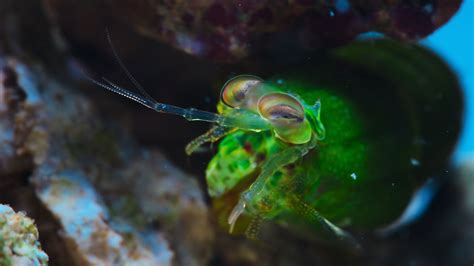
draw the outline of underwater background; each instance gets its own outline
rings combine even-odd
[[[423,265],[473,265],[474,257],[474,0],[374,1],[370,0],[292,1],[204,0],[189,1],[125,0],[0,0],[0,266],[21,265]]]
[[[464,128],[455,156],[456,160],[461,160],[474,151],[474,112],[473,114],[474,98],[473,62],[474,60],[473,48],[474,15],[474,1],[464,1],[460,9],[447,24],[443,26],[429,37],[422,41],[423,44],[432,49],[440,55],[456,72],[464,89],[465,95],[465,102],[466,106]]]

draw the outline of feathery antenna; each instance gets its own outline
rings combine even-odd
[[[183,108],[168,104],[161,103],[154,99],[133,76],[122,61],[113,45],[108,29],[106,28],[107,39],[116,60],[129,79],[139,91],[142,94],[135,93],[118,85],[106,78],[102,77],[103,82],[95,79],[88,75],[83,71],[83,76],[96,85],[123,96],[141,104],[158,112],[172,114],[180,116],[190,121],[204,121],[218,124],[224,127],[234,127],[258,131],[269,129],[269,125],[266,120],[262,118],[257,114],[241,111],[236,113],[237,116],[224,116],[214,113],[196,109],[194,108]],[[243,113],[247,113],[245,117],[242,116]]]

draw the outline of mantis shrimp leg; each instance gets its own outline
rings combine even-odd
[[[185,151],[187,155],[190,155],[198,148],[205,143],[210,142],[212,143],[217,141],[223,137],[237,130],[237,128],[226,127],[220,126],[213,126],[211,129],[204,134],[199,136],[193,140],[185,146]]]
[[[292,210],[303,217],[307,220],[314,224],[319,224],[331,237],[334,236],[338,239],[348,244],[352,248],[359,249],[360,247],[359,243],[355,240],[353,236],[328,220],[322,215],[313,207],[306,202],[299,195],[301,194],[302,186],[305,182],[306,176],[300,176],[292,179],[289,185],[281,189],[286,189],[285,193],[286,197],[286,201]]]
[[[293,210],[298,214],[302,216],[309,221],[316,224],[320,224],[325,231],[331,236],[335,236],[339,240],[344,242],[348,244],[352,247],[357,249],[361,248],[359,244],[350,233],[347,232],[342,229],[325,218],[315,209],[299,197],[293,193],[289,193],[291,194],[287,197],[287,201]]]
[[[256,180],[252,184],[249,189],[242,193],[241,192],[240,198],[237,204],[232,211],[228,218],[228,223],[230,226],[230,232],[232,232],[235,224],[238,218],[245,210],[246,205],[250,203],[258,194],[263,188],[267,179],[273,175],[277,170],[286,165],[293,163],[303,156],[307,154],[310,149],[314,148],[315,144],[315,141],[310,141],[308,144],[292,146],[274,155],[267,160],[263,165],[260,173]]]

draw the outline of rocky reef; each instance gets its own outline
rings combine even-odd
[[[41,70],[7,58],[2,69],[3,82],[1,87],[5,101],[17,104],[4,105],[7,115],[3,121],[13,129],[11,145],[15,151],[4,158],[18,161],[17,154],[27,154],[30,168],[22,169],[9,163],[2,174],[8,177],[14,172],[31,171],[30,181],[39,200],[58,222],[65,245],[63,252],[69,252],[76,265],[104,265],[134,263],[138,265],[171,265],[174,260],[183,265],[201,265],[209,257],[211,245],[194,246],[187,238],[212,243],[213,236],[210,232],[196,229],[209,227],[208,213],[203,196],[195,180],[176,168],[162,155],[156,151],[140,149],[125,137],[115,135],[101,123],[89,102],[79,94],[64,89],[64,85],[49,76]],[[18,93],[25,97],[15,97]],[[160,222],[160,228],[155,227]]]
[[[141,34],[166,43],[189,54],[214,60],[228,62],[234,62],[246,56],[260,52],[279,42],[295,49],[318,49],[344,44],[353,40],[360,32],[380,32],[397,39],[408,40],[417,40],[426,36],[445,23],[459,7],[460,1],[441,0],[419,1],[368,1],[342,0],[320,1],[303,0],[287,1],[234,1],[230,0],[220,1],[211,0],[189,1],[84,1],[80,3],[69,1],[44,0],[46,8],[53,19],[69,30],[74,27],[85,14],[94,14],[98,17],[105,15],[120,20]],[[86,29],[76,28],[78,32]]]
[[[147,111],[99,89],[85,79],[81,72],[98,73],[114,80],[124,78],[104,34],[108,28],[119,53],[139,81],[163,102],[212,110],[218,96],[217,89],[227,77],[241,70],[262,70],[275,58],[284,58],[287,62],[319,60],[313,52],[348,44],[363,32],[376,31],[403,42],[413,42],[429,34],[448,21],[460,5],[460,1],[435,0],[427,1],[296,1],[222,1],[91,1],[22,0],[0,2],[0,203],[12,206],[0,205],[0,265],[309,265],[462,265],[474,261],[471,249],[474,237],[469,229],[474,220],[472,160],[467,160],[459,169],[447,168],[443,182],[439,183],[439,191],[424,216],[413,224],[385,237],[365,236],[366,251],[356,254],[301,239],[280,228],[269,228],[270,241],[254,241],[232,236],[217,226],[217,218],[205,191],[204,170],[211,154],[200,154],[190,160],[184,153],[185,143],[208,128],[202,124],[189,124],[184,121]]]

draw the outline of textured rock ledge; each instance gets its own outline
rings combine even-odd
[[[9,137],[1,147],[10,147],[11,153],[3,153],[2,162],[19,160],[18,154],[24,154],[29,167],[21,168],[7,163],[0,174],[15,179],[13,174],[31,170],[30,180],[40,201],[56,218],[61,228],[61,237],[66,241],[65,252],[70,254],[77,265],[110,265],[114,264],[155,265],[206,265],[212,246],[213,234],[202,192],[195,180],[175,167],[157,151],[142,149],[132,142],[125,132],[111,129],[117,127],[100,119],[87,99],[49,75],[39,67],[25,64],[19,60],[6,57],[2,62],[2,81],[0,88],[3,95],[1,106],[5,115],[1,117],[0,122],[15,130],[2,132]],[[202,244],[195,245],[196,241]]]
[[[460,5],[461,0],[443,0],[409,1],[393,0],[389,1],[345,0],[312,1],[308,0],[280,1],[271,0],[257,1],[211,0],[189,1],[127,0],[98,2],[92,1],[75,2],[73,1],[43,0],[45,6],[53,20],[69,35],[71,31],[76,32],[74,38],[87,36],[92,28],[100,27],[101,23],[92,26],[99,17],[116,18],[135,29],[139,33],[170,45],[182,51],[195,56],[217,61],[234,62],[248,55],[275,48],[279,43],[290,44],[300,48],[315,49],[332,47],[350,42],[359,34],[370,31],[377,31],[402,40],[417,40],[428,35],[451,18]],[[84,21],[84,15],[90,19]]]

